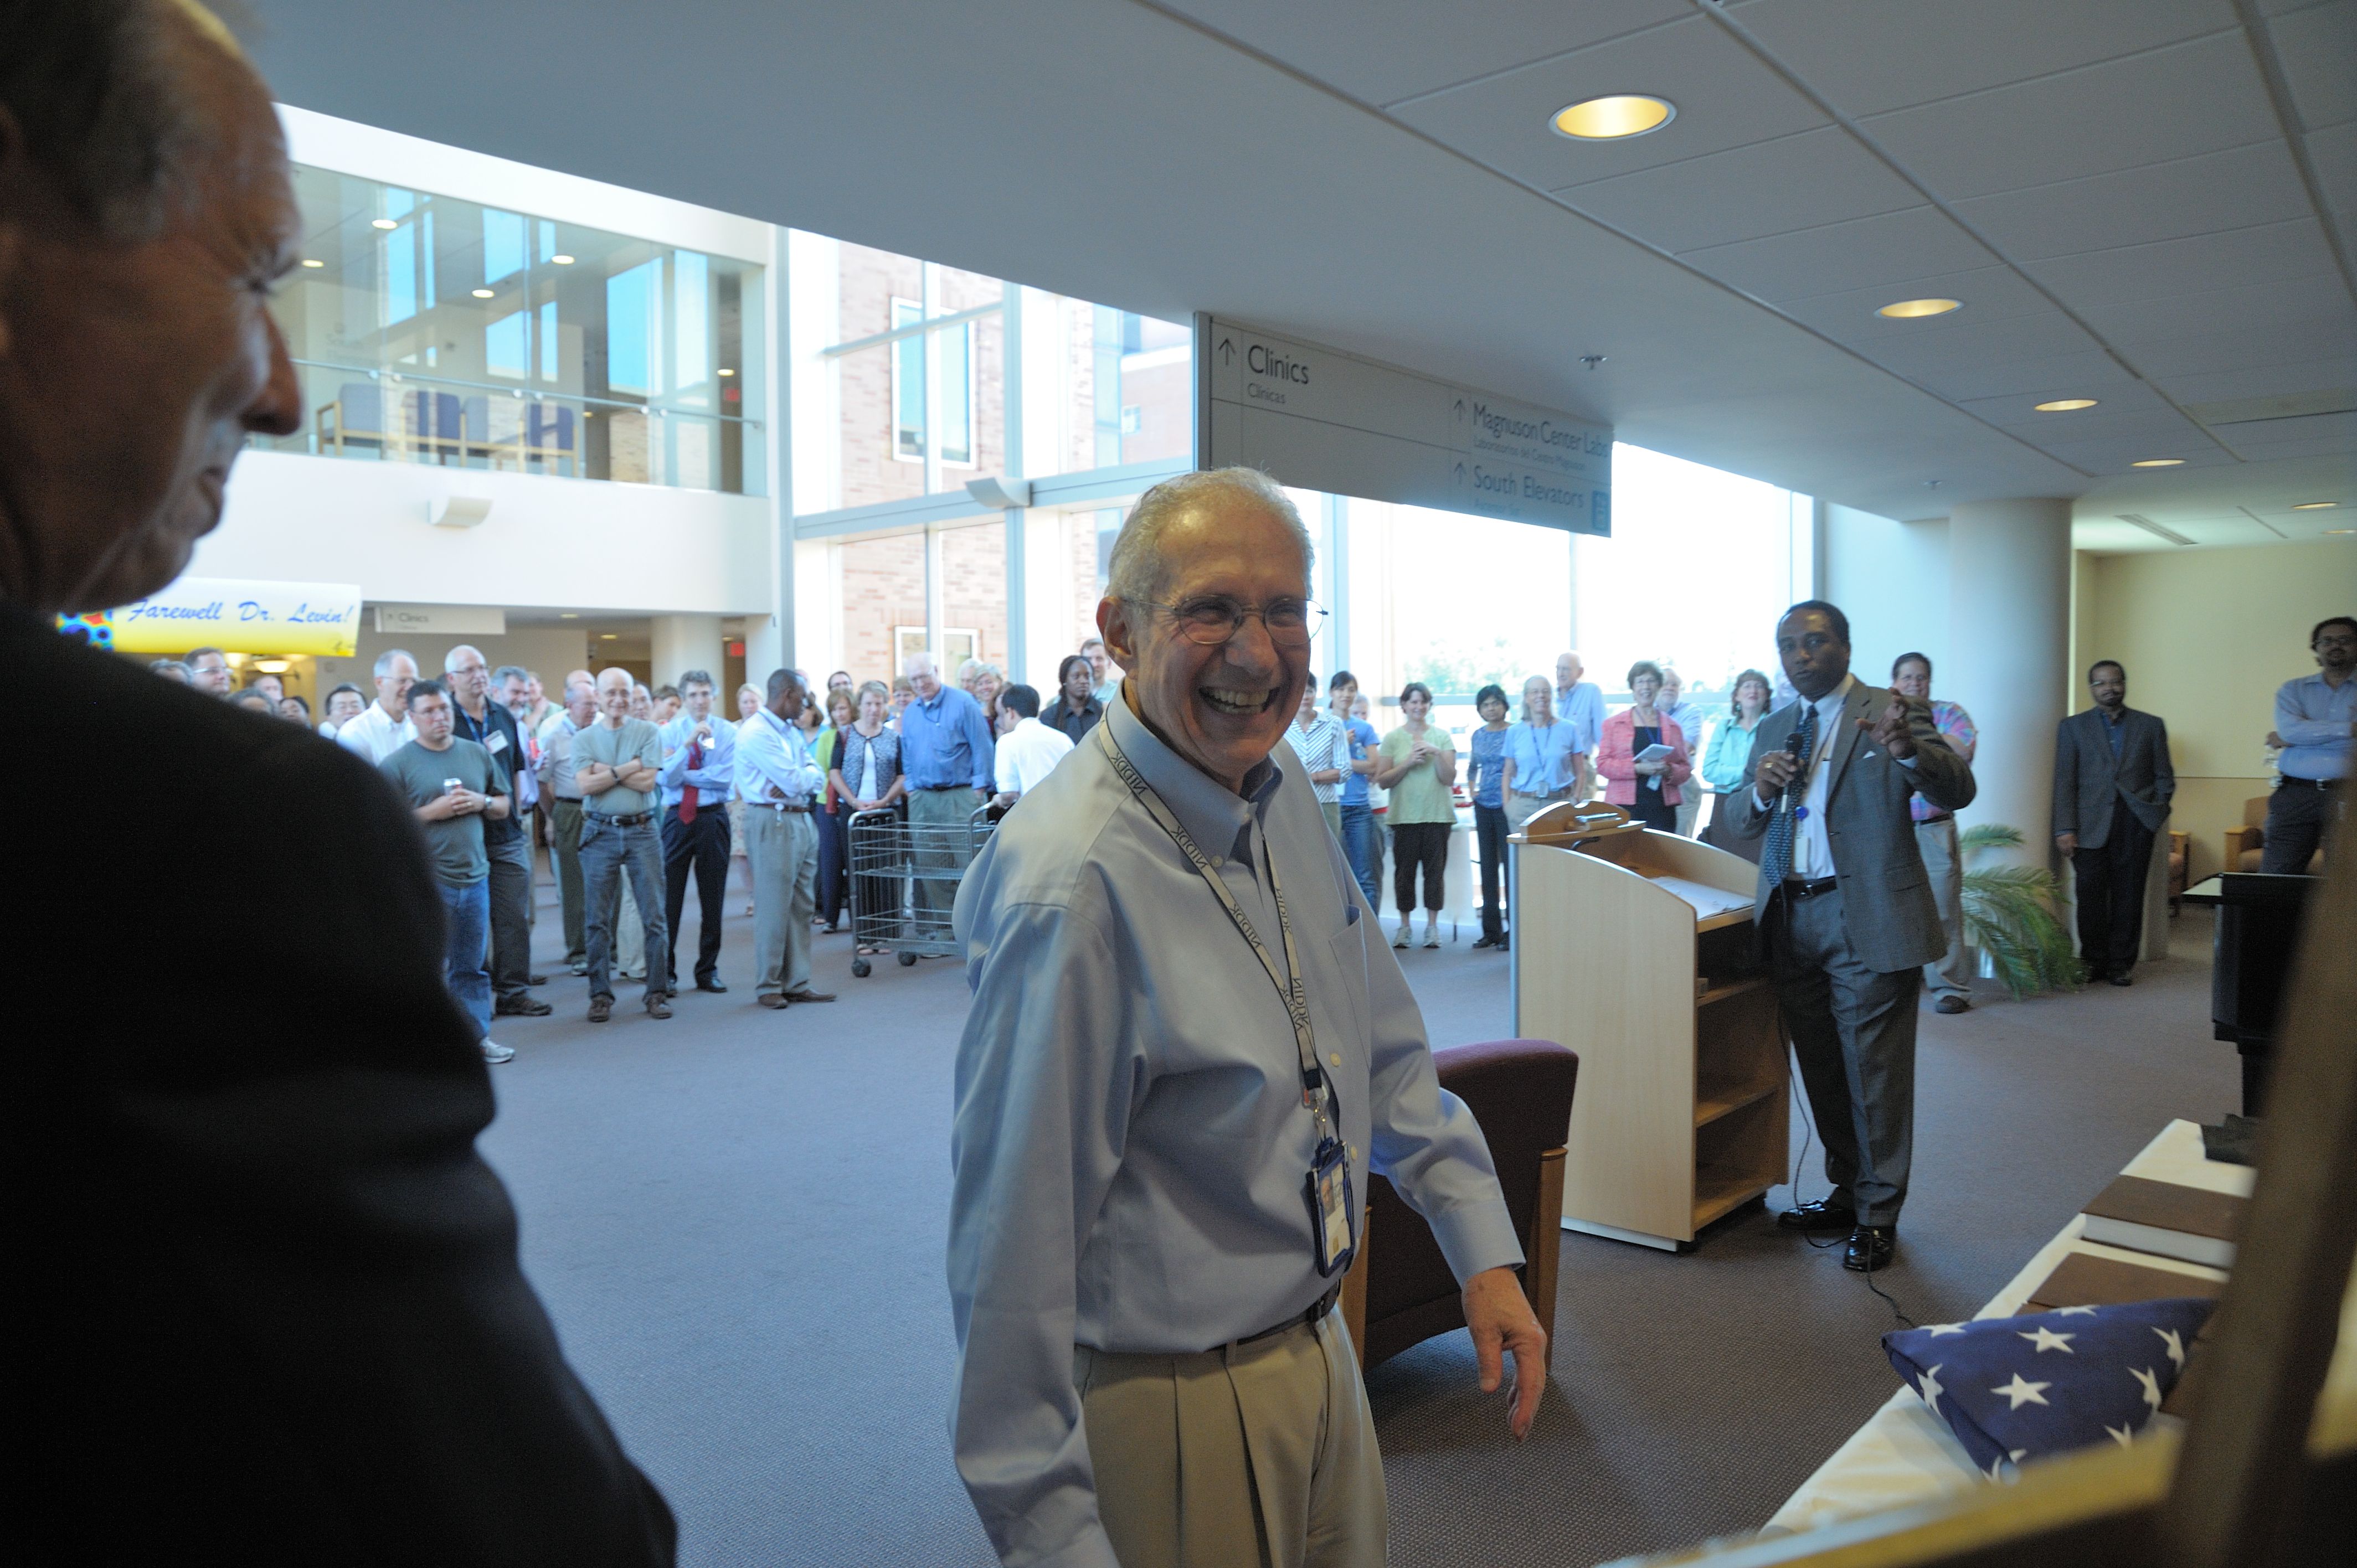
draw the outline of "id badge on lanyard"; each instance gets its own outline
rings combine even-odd
[[[1286,962],[1283,975],[1244,911],[1238,906],[1196,843],[1114,740],[1109,722],[1096,726],[1103,748],[1123,782],[1189,861],[1221,903],[1284,1000],[1295,1036],[1302,1079],[1302,1104],[1316,1119],[1319,1140],[1304,1183],[1314,1238],[1313,1259],[1322,1278],[1348,1270],[1356,1253],[1355,1208],[1348,1147],[1340,1138],[1339,1100],[1331,1079],[1319,1066],[1293,936],[1273,855],[1266,862]]]

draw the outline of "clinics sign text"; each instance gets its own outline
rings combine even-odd
[[[1265,469],[1288,486],[1484,515],[1603,536],[1610,531],[1610,430],[1564,413],[1451,383],[1296,338],[1272,333],[1204,314],[1197,316],[1198,462],[1207,467],[1243,464]]]

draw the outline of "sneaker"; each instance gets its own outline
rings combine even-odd
[[[512,1059],[515,1054],[514,1049],[500,1045],[487,1037],[481,1041],[482,1055],[487,1064],[502,1064]]]
[[[1410,947],[1411,943],[1409,926],[1405,921],[1402,921],[1396,930],[1392,945],[1395,950],[1405,950]]]

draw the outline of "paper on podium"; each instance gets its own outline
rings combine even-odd
[[[1752,894],[1733,892],[1687,879],[1666,875],[1649,876],[1653,885],[1675,895],[1694,908],[1699,919],[1736,910],[1750,908],[1755,901]]]

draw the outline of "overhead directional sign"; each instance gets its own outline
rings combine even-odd
[[[1560,411],[1504,398],[1308,341],[1200,313],[1195,317],[1198,461],[1203,468],[1240,465],[1262,468],[1287,486],[1511,520],[1598,535],[1610,533],[1610,431]]]

